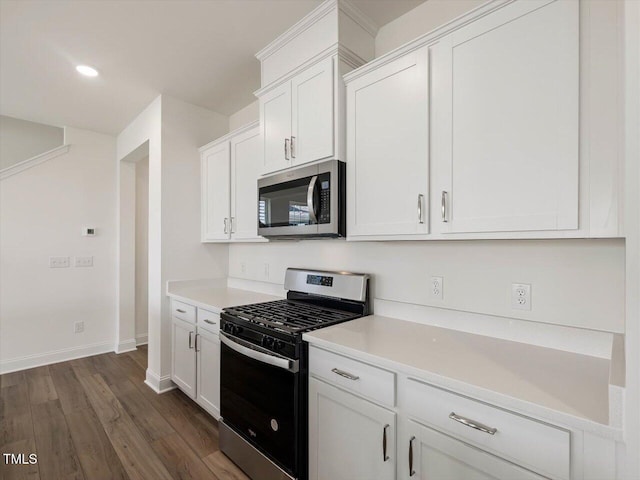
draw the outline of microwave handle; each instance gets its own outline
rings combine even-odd
[[[317,180],[318,176],[316,175],[312,177],[308,187],[307,196],[307,204],[311,221],[312,221],[312,224],[317,224],[316,208],[314,202],[314,194]]]

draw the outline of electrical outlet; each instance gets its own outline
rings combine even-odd
[[[242,274],[246,274],[246,264],[245,262],[241,262],[240,267],[241,272]]]
[[[84,332],[84,323],[83,321],[79,321],[74,323],[74,333],[80,333]]]
[[[435,277],[431,277],[429,286],[430,292],[430,297],[433,299],[443,300],[443,277],[437,277],[433,276]]]
[[[511,305],[513,309],[524,310],[531,310],[531,284],[512,284]]]
[[[270,264],[266,263],[264,265],[264,278],[267,279],[269,278],[269,265]]]
[[[79,257],[75,257],[75,267],[93,267],[93,257],[91,256],[77,256]]]
[[[70,267],[70,258],[68,257],[49,257],[49,267],[52,268],[66,268]]]

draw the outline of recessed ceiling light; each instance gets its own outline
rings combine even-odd
[[[83,75],[90,77],[94,77],[98,76],[98,71],[95,69],[89,66],[84,65],[80,65],[76,67],[76,70]]]

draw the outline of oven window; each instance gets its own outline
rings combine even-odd
[[[308,177],[301,179],[292,181],[267,187],[260,188],[259,193],[258,215],[260,227],[278,227],[304,225],[310,225],[311,223],[307,201],[307,194],[310,178]]]

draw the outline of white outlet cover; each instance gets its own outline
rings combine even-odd
[[[434,276],[430,278],[429,288],[430,298],[434,299],[443,300],[443,277],[438,277]]]
[[[511,297],[511,305],[512,309],[530,311],[532,302],[531,297],[531,284],[523,284],[515,283],[512,284]]]

